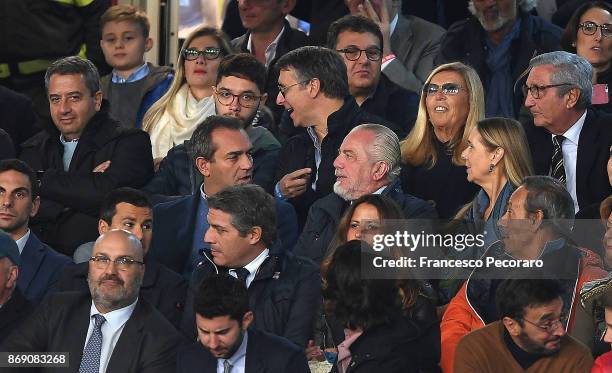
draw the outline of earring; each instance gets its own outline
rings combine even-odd
[[[492,173],[495,166],[495,165],[491,163],[489,166],[488,171],[490,173]]]

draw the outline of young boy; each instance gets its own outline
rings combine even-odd
[[[122,126],[140,128],[143,116],[146,112],[168,89],[173,79],[172,70],[168,67],[160,67],[144,62],[144,53],[152,48],[153,42],[149,35],[150,26],[149,21],[145,13],[130,5],[117,5],[109,8],[100,18],[100,24],[102,32],[102,38],[100,42],[106,61],[113,69],[111,74],[104,76],[101,80],[104,96],[110,103],[110,110],[112,115],[121,122]]]

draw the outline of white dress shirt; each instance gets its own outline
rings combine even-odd
[[[102,325],[101,329],[102,333],[102,345],[100,358],[99,373],[105,373],[111,356],[118,340],[126,323],[132,315],[138,300],[137,298],[133,303],[123,308],[104,314],[102,314],[106,320]],[[95,323],[93,316],[100,313],[92,301],[90,312],[90,321],[86,339],[82,349],[85,350],[85,347],[93,331]],[[119,351],[119,353],[124,353],[126,352]]]
[[[283,27],[277,36],[270,44],[265,51],[266,62],[265,64],[266,68],[268,67],[270,62],[273,61],[276,56],[276,49],[279,41],[285,29],[284,25]],[[250,32],[247,44],[247,49],[251,54],[253,50],[252,43],[252,35]]]
[[[255,259],[243,267],[248,270],[249,274],[246,279],[246,287],[248,288],[254,279],[259,267],[269,255],[269,249],[265,248]],[[230,275],[237,278],[237,274],[234,269],[230,269],[229,272]]]
[[[562,144],[562,149],[565,173],[566,175],[566,187],[574,202],[575,213],[578,213],[579,209],[577,196],[576,183],[576,170],[578,146],[580,134],[584,124],[587,113],[586,109],[583,114],[572,127],[569,128],[563,135],[565,139]],[[553,137],[556,135],[551,135],[551,142]]]
[[[27,230],[27,231],[22,237],[15,241],[17,245],[19,252],[20,256],[29,238],[30,234],[30,229]]]
[[[248,332],[245,332],[241,344],[236,352],[228,359],[217,359],[218,362],[217,367],[217,373],[224,373],[224,364],[225,360],[229,360],[232,367],[230,371],[232,373],[245,373],[246,354],[247,350],[248,336]]]

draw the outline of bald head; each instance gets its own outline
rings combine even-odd
[[[134,260],[143,261],[144,253],[142,245],[139,239],[133,234],[127,231],[119,229],[113,229],[99,236],[94,245],[92,255],[95,256],[103,252],[110,247],[117,248],[121,248],[121,250],[126,250],[130,252],[129,254],[124,254],[131,256]]]

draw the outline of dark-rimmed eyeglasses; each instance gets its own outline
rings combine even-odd
[[[579,24],[578,26],[582,31],[586,35],[594,35],[597,31],[599,27],[601,31],[602,36],[607,38],[612,37],[612,25],[606,24],[599,25],[593,22],[587,21],[589,22],[584,22]]]
[[[259,96],[251,93],[246,93],[234,94],[228,90],[224,89],[217,90],[215,87],[214,89],[217,99],[222,105],[229,106],[237,99],[240,106],[247,108],[252,108],[258,106],[262,97],[260,94]]]
[[[466,90],[462,86],[456,83],[445,83],[441,85],[436,84],[432,83],[424,84],[423,91],[427,96],[431,96],[437,94],[441,90],[444,95],[456,95],[462,90]]]
[[[543,323],[539,324],[530,321],[526,319],[522,318],[520,319],[548,333],[552,333],[559,327],[564,327],[564,325],[566,325],[568,319],[567,316],[562,316],[558,319],[553,320],[549,320]]]
[[[345,54],[346,59],[350,61],[354,61],[358,60],[361,56],[362,52],[365,52],[367,59],[371,61],[379,61],[382,57],[382,52],[379,48],[373,47],[365,49],[361,49],[354,47],[349,47],[337,50],[337,52]]]
[[[523,94],[526,98],[528,91],[532,96],[533,98],[538,99],[542,97],[546,89],[556,87],[562,86],[573,85],[574,84],[566,83],[562,83],[558,84],[553,84],[541,86],[535,85],[530,86],[524,85],[522,88]]]
[[[289,89],[295,86],[303,84],[308,82],[312,79],[308,79],[290,85],[288,86],[283,86],[279,84],[277,86],[278,89],[280,94],[284,97],[282,98],[286,98],[286,94]]]
[[[221,53],[221,49],[216,47],[209,47],[203,50],[199,50],[195,48],[188,48],[184,49],[182,53],[185,60],[192,61],[197,59],[201,55],[207,60],[213,60],[219,57]]]
[[[144,265],[144,262],[138,261],[128,257],[120,257],[114,260],[102,255],[90,257],[89,261],[98,269],[106,269],[111,262],[113,262],[118,270],[125,271],[129,270],[134,264],[140,265]]]

